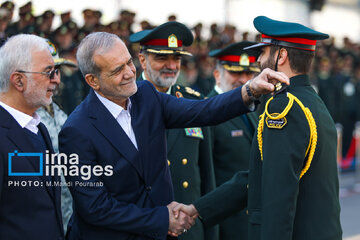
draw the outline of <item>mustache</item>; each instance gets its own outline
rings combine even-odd
[[[159,71],[161,73],[159,74],[168,73],[177,74],[178,72],[178,70],[163,69]]]

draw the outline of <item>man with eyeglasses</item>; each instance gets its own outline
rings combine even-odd
[[[49,105],[52,101],[53,94],[60,82],[57,69],[54,69],[54,63],[47,42],[42,38],[33,35],[22,34],[11,37],[0,49],[0,143],[0,239],[64,239],[62,219],[60,205],[60,187],[49,186],[49,183],[60,182],[60,176],[45,176],[45,157],[42,162],[40,157],[47,153],[54,153],[50,137],[46,128],[40,121],[40,117],[35,111],[40,107]],[[37,153],[37,157],[29,156]]]

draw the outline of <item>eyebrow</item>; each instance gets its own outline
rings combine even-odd
[[[133,59],[131,56],[130,58],[127,62],[126,64],[123,64],[117,67],[113,70],[110,72],[109,76],[111,76],[123,70],[125,66],[126,65],[127,65],[133,61]]]
[[[44,70],[44,71],[51,70],[55,67],[52,65],[48,65]]]

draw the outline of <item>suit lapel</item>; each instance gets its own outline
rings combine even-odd
[[[61,204],[61,187],[54,187],[51,189],[48,188],[49,191],[53,190],[52,191],[54,195],[55,203],[58,219],[59,222],[61,226],[63,225],[62,221]],[[41,133],[45,141],[47,148],[48,150],[49,148],[50,153],[54,153],[54,151],[49,133],[44,124],[40,122],[40,123],[38,126],[39,130]],[[59,176],[53,176],[52,179],[52,181],[56,182],[60,182],[61,181],[61,177]]]
[[[28,137],[24,131],[21,127],[16,121],[7,111],[2,108],[1,109],[2,111],[6,111],[6,113],[2,112],[2,119],[6,118],[7,119],[3,122],[6,123],[2,126],[6,125],[9,129],[7,136],[10,140],[17,148],[16,150],[20,152],[26,153],[37,152],[36,148],[34,147],[32,142],[28,139]],[[54,198],[54,191],[50,188],[52,187],[48,187],[44,184],[45,189],[46,189],[51,197]],[[50,179],[44,174],[42,175],[44,176],[39,176],[44,183]],[[29,161],[32,166],[36,169],[37,169],[37,167],[33,161]],[[24,159],[28,159],[25,156]],[[47,141],[47,146],[49,146],[48,143]],[[52,146],[51,149],[49,148],[51,150],[52,150]],[[50,144],[51,146],[51,141]]]
[[[178,139],[180,134],[182,133],[185,134],[184,129],[182,128],[180,129],[168,129],[167,132],[167,153],[171,152],[172,148],[177,144],[175,144],[177,139]]]
[[[168,129],[167,132],[167,152],[168,154],[175,145],[176,141],[178,138],[181,132],[184,133],[184,129]],[[175,89],[173,86],[171,89],[171,95],[175,96]]]
[[[100,101],[95,94],[92,89],[89,95],[89,116],[92,120],[92,123],[96,129],[98,129],[101,133],[110,143],[136,170],[141,177],[143,176],[143,171],[139,152],[138,151],[122,128],[116,120],[106,108]],[[140,139],[135,128],[134,130],[135,136],[139,144],[138,138]],[[139,149],[142,144],[138,145]]]

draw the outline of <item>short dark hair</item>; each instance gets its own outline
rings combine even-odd
[[[310,71],[312,62],[315,56],[315,51],[311,51],[294,48],[293,48],[278,46],[271,45],[270,52],[270,56],[273,56],[277,50],[284,48],[287,51],[290,65],[290,67],[294,72],[299,73],[307,73]]]

